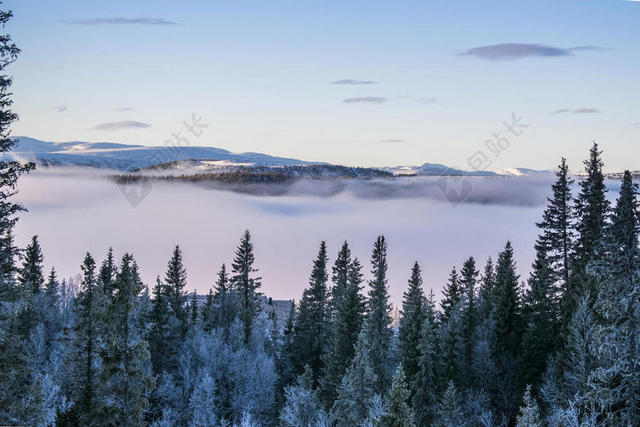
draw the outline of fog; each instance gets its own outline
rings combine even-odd
[[[131,251],[139,265],[144,283],[152,287],[157,275],[163,276],[174,245],[181,244],[187,269],[189,291],[207,292],[222,262],[229,264],[242,232],[249,228],[254,240],[257,266],[263,278],[262,292],[277,299],[298,299],[307,285],[311,266],[321,240],[327,240],[331,264],[343,240],[348,241],[355,256],[368,268],[371,246],[377,235],[384,234],[389,242],[389,283],[392,302],[400,304],[413,261],[422,265],[426,290],[433,289],[437,298],[453,264],[459,266],[467,256],[475,256],[482,267],[488,255],[495,257],[507,240],[512,240],[521,277],[526,278],[533,255],[533,245],[537,231],[534,222],[539,221],[553,177],[521,178],[451,178],[452,193],[440,178],[405,178],[392,181],[299,182],[278,192],[279,196],[262,196],[189,184],[153,181],[144,189],[133,187],[124,189],[149,192],[134,208],[120,187],[99,171],[52,168],[36,172],[20,179],[18,200],[30,211],[21,214],[16,230],[16,242],[23,247],[34,234],[38,234],[43,250],[47,271],[53,265],[62,277],[76,276],[85,252],[89,251],[100,264],[110,245],[118,256]]]

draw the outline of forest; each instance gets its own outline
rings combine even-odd
[[[607,197],[602,152],[594,142],[584,163],[584,176],[572,178],[565,159],[561,159],[546,207],[540,219],[530,275],[520,277],[510,242],[485,260],[468,257],[462,265],[453,267],[439,302],[425,287],[418,262],[408,271],[398,327],[391,326],[386,239],[378,236],[367,259],[360,260],[345,242],[331,261],[324,241],[320,242],[307,285],[283,325],[261,303],[262,283],[250,231],[245,231],[228,262],[212,273],[212,288],[202,303],[189,295],[187,271],[179,245],[168,257],[167,267],[152,285],[143,283],[133,254],[126,253],[117,260],[112,249],[102,258],[88,252],[78,263],[83,277],[78,287],[58,277],[55,270],[43,271],[44,256],[36,235],[25,248],[17,247],[12,234],[20,215],[29,215],[15,200],[19,177],[35,168],[33,164],[0,160],[0,424],[51,426],[467,426],[551,426],[640,425],[640,273],[638,187],[629,172],[624,172],[616,200]],[[11,110],[10,78],[4,72],[19,52],[10,37],[0,37],[0,154],[7,154],[14,145],[9,129],[17,117]],[[0,12],[0,23],[5,24],[12,14]]]

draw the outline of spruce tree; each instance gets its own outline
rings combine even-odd
[[[523,397],[523,404],[520,408],[520,412],[517,418],[516,427],[538,427],[543,425],[541,420],[539,411],[538,406],[536,402],[531,393],[531,387],[529,384],[526,389],[525,393]]]
[[[107,252],[106,258],[102,263],[99,272],[98,276],[99,284],[101,288],[104,295],[111,295],[112,291],[113,284],[117,270],[113,254],[113,249],[110,247]]]
[[[422,327],[425,321],[425,299],[422,284],[422,280],[420,267],[416,261],[412,267],[411,276],[408,282],[409,286],[403,297],[402,315],[398,331],[401,350],[401,355],[403,370],[406,374],[408,378],[414,378],[419,369],[419,351]]]
[[[314,261],[308,288],[304,290],[299,306],[294,332],[293,340],[294,358],[297,372],[302,372],[306,364],[310,366],[315,387],[318,383],[323,366],[321,355],[327,344],[329,311],[327,285],[328,276],[327,271],[327,259],[326,243],[322,240],[317,257]]]
[[[574,207],[576,240],[571,266],[571,275],[568,285],[563,294],[563,304],[562,311],[563,321],[566,326],[572,317],[579,299],[588,292],[594,300],[597,296],[598,290],[595,278],[589,271],[589,264],[594,261],[600,244],[605,235],[609,210],[609,202],[606,197],[607,189],[604,182],[602,153],[595,142],[590,150],[589,158],[584,163],[587,176],[579,182],[580,191],[576,199]]]
[[[332,413],[334,419],[337,425],[342,426],[352,426],[359,425],[368,417],[370,408],[374,405],[376,396],[377,378],[370,361],[371,359],[368,348],[371,348],[371,343],[367,342],[368,338],[363,328],[359,335],[356,347],[355,355],[343,378],[340,386],[338,389],[338,396],[333,406]]]
[[[338,253],[332,269],[332,278],[333,286],[331,289],[330,309],[331,319],[335,317],[341,299],[348,285],[351,262],[351,252],[348,243],[345,241]]]
[[[391,322],[388,288],[386,275],[388,267],[387,260],[387,245],[384,236],[379,236],[374,245],[371,258],[373,280],[368,281],[370,288],[367,303],[367,312],[364,327],[367,337],[367,342],[370,346],[369,353],[372,369],[376,376],[375,394],[384,395],[390,384],[391,380],[389,361],[389,354],[392,336],[392,332],[389,326]]]
[[[456,387],[454,383],[450,381],[447,388],[442,397],[438,406],[437,418],[434,424],[436,426],[447,427],[463,425],[464,423],[464,415],[458,395]]]
[[[19,279],[20,283],[25,290],[33,294],[39,294],[44,283],[44,278],[42,269],[43,257],[37,236],[33,236],[30,244],[26,247],[24,257],[23,264],[19,274]]]
[[[520,301],[518,287],[518,278],[511,243],[507,242],[504,250],[499,254],[496,272],[495,306],[494,311],[495,315],[496,355],[498,374],[498,387],[500,395],[498,399],[498,408],[505,413],[508,419],[514,419],[518,406],[517,398],[519,382],[517,378],[518,366],[522,333],[522,323]]]
[[[471,380],[471,367],[473,358],[474,342],[474,334],[477,322],[476,301],[476,287],[479,273],[476,269],[475,259],[470,256],[464,263],[460,273],[460,289],[462,296],[461,318],[466,371],[464,374],[468,385]]]
[[[168,263],[167,270],[164,282],[166,296],[173,316],[175,316],[181,324],[183,335],[186,331],[188,322],[188,316],[186,304],[187,300],[187,294],[185,290],[186,284],[186,270],[183,264],[182,256],[182,252],[178,245],[176,245],[171,258]]]
[[[215,317],[215,325],[222,329],[225,341],[228,341],[231,326],[236,318],[237,312],[237,295],[232,287],[231,281],[227,272],[225,264],[222,264],[221,268],[214,286],[214,294],[213,299],[216,306]]]
[[[244,328],[244,340],[247,344],[251,335],[254,320],[259,310],[259,289],[261,285],[261,278],[254,275],[258,270],[254,266],[255,260],[253,244],[248,229],[242,237],[239,245],[236,251],[232,267],[233,275],[231,281],[234,288],[238,295],[239,316]]]
[[[454,266],[451,271],[448,281],[443,290],[443,297],[441,303],[442,312],[441,321],[445,322],[450,317],[452,309],[462,300],[462,291],[460,288],[460,279],[456,267]]]
[[[416,412],[416,418],[417,424],[422,426],[431,425],[437,404],[437,395],[439,387],[438,370],[438,356],[437,335],[435,322],[433,315],[427,315],[421,330],[421,336],[419,344],[419,351],[418,370],[414,378],[409,378],[413,383],[411,388],[415,391],[413,397],[412,402]]]
[[[381,425],[387,427],[412,427],[416,425],[415,420],[415,415],[413,410],[409,403],[410,399],[410,392],[406,382],[406,379],[402,363],[397,369],[392,381],[392,385],[385,402],[384,411],[385,413],[382,418]]]
[[[493,261],[491,257],[489,257],[485,265],[478,291],[478,308],[479,318],[484,319],[488,318],[490,316],[493,309],[493,302],[495,282],[495,273]]]
[[[72,360],[73,371],[76,377],[72,383],[72,395],[76,403],[73,408],[72,416],[77,422],[87,425],[96,423],[99,419],[98,417],[100,405],[99,401],[100,397],[98,392],[99,382],[100,352],[102,340],[103,324],[102,309],[105,302],[97,286],[96,279],[96,264],[91,255],[87,252],[81,267],[83,277],[80,290],[74,302],[74,308],[75,318]]]
[[[309,366],[306,365],[303,374],[298,377],[296,384],[288,387],[285,392],[285,396],[286,402],[280,414],[280,425],[284,427],[313,427],[322,425],[322,421],[326,419],[326,415],[321,406],[317,394],[313,386],[313,374]]]
[[[151,327],[148,340],[150,349],[150,355],[154,374],[159,375],[164,371],[170,371],[173,367],[170,362],[173,358],[177,349],[170,347],[171,341],[169,334],[170,330],[169,320],[170,318],[170,309],[167,294],[165,290],[165,286],[158,276],[153,290],[152,309],[150,315]]]
[[[136,263],[130,254],[124,254],[114,284],[114,292],[106,310],[107,331],[105,346],[101,352],[103,362],[100,375],[100,396],[103,403],[103,411],[100,416],[103,419],[110,419],[114,423],[120,425],[142,425],[149,406],[148,398],[154,384],[147,341],[143,337],[145,320],[141,305],[141,293],[144,287],[140,280]]]
[[[321,380],[321,397],[327,406],[332,405],[337,395],[337,389],[340,384],[341,380],[355,353],[355,345],[363,322],[365,306],[364,298],[361,293],[363,280],[360,261],[356,258],[350,262],[346,287],[338,305],[331,328],[332,332],[328,346],[323,356],[324,368]]]

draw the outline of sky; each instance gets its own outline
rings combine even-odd
[[[15,15],[6,28],[23,52],[8,71],[14,78],[15,111],[21,116],[12,133],[52,141],[106,141],[160,146],[175,138],[188,138],[189,144],[219,147],[236,152],[250,151],[347,165],[384,166],[442,163],[453,167],[499,170],[511,167],[553,169],[564,155],[573,169],[578,171],[593,139],[602,145],[607,170],[638,169],[640,126],[640,54],[640,2],[620,0],[514,1],[252,1],[137,1],[24,0],[3,2]],[[208,125],[190,135],[185,124],[195,121]]]

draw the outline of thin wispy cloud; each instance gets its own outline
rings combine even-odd
[[[103,123],[99,124],[92,128],[94,130],[110,131],[114,131],[132,129],[139,129],[148,128],[151,126],[148,124],[136,121],[119,121],[117,122],[113,122]]]
[[[59,105],[52,108],[57,112],[63,112],[67,110],[67,106],[63,105]]]
[[[127,112],[134,111],[134,108],[130,107],[117,107],[112,109],[113,111],[122,112]]]
[[[432,97],[425,97],[421,98],[418,98],[416,101],[421,104],[435,104],[438,102],[438,98]]]
[[[601,113],[602,111],[596,108],[592,108],[588,107],[590,108],[567,109],[567,108],[560,109],[553,112],[552,114],[594,114]]]
[[[631,125],[633,128],[640,129],[640,122],[635,122],[637,123],[634,123]],[[636,1],[640,1],[640,0],[636,0]]]
[[[376,83],[378,82],[369,80],[347,79],[341,79],[343,80],[338,80],[330,82],[330,84],[339,85],[365,85],[378,84]]]
[[[474,56],[480,59],[492,61],[499,60],[513,60],[531,57],[562,57],[571,56],[573,52],[582,51],[589,51],[606,50],[606,48],[595,46],[579,46],[567,48],[563,48],[547,45],[528,43],[504,43],[499,44],[475,47],[460,54],[463,55]]]
[[[394,138],[390,138],[388,139],[384,139],[379,141],[380,143],[391,144],[398,143],[402,143],[406,141],[404,139]]]
[[[83,25],[153,25],[157,26],[178,25],[178,23],[164,18],[138,17],[131,18],[123,17],[96,17],[94,18],[71,20],[65,20],[64,23]]]
[[[389,99],[385,97],[365,96],[367,97],[357,97],[347,98],[343,100],[343,103],[358,103],[375,104],[379,104],[387,102]]]

